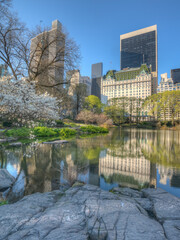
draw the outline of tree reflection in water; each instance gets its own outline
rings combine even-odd
[[[109,189],[109,184],[113,186],[114,183],[135,188],[140,188],[151,185],[156,187],[157,181],[157,169],[160,176],[160,183],[166,185],[168,178],[172,186],[179,188],[180,183],[180,132],[166,131],[131,129],[121,129],[117,128],[111,130],[108,135],[73,140],[68,143],[60,145],[56,144],[30,144],[15,148],[1,147],[0,152],[0,167],[8,169],[17,179],[15,185],[16,195],[20,197],[37,192],[45,192],[59,189],[61,185],[71,185],[77,180],[84,182],[102,186],[102,178],[104,179],[103,188],[106,189],[106,183]]]

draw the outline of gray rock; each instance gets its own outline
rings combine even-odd
[[[156,217],[160,222],[164,222],[166,220],[180,220],[180,199],[161,189],[145,189],[147,190],[143,190],[143,194],[151,200],[153,205],[153,211]]]
[[[16,146],[14,147],[18,146],[21,146],[23,144],[20,142],[16,142],[14,143],[10,143],[9,146]]]
[[[180,238],[180,220],[168,220],[170,221],[165,221],[163,225],[166,235],[169,240],[179,240]]]
[[[12,175],[10,175],[8,171],[5,169],[0,169],[0,191],[4,191],[5,190],[11,186],[15,179]]]
[[[149,212],[152,212],[153,208],[152,210],[153,204],[152,203],[149,199],[145,198],[134,198],[135,201],[144,209]]]
[[[8,137],[10,138],[6,138],[0,139],[0,143],[9,142],[16,141],[17,139],[18,138]]]
[[[82,186],[76,186],[69,189],[64,193],[60,191],[54,191],[50,193],[38,193],[25,197],[21,200],[13,204],[5,205],[0,207],[0,240],[5,239],[11,240],[38,239],[54,240],[58,239],[79,240],[91,239],[112,240],[116,239],[137,240],[147,239],[148,240],[155,239],[160,240],[167,239],[172,239],[172,236],[176,237],[178,233],[176,229],[179,223],[180,222],[166,221],[163,226],[155,219],[150,218],[145,212],[146,212],[141,206],[150,204],[147,202],[140,201],[140,198],[134,199],[130,197],[120,195],[106,192],[95,186],[87,185]]]
[[[56,141],[43,142],[41,143],[46,144],[59,144],[68,143],[68,141],[64,140],[54,140]]]
[[[113,191],[118,193],[129,197],[133,197],[137,198],[139,197],[140,199],[142,195],[142,191],[141,193],[140,191],[129,188],[127,188],[123,187],[125,188],[121,187],[123,188],[117,187],[113,189]]]

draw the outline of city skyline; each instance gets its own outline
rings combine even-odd
[[[31,1],[13,0],[13,7],[18,13],[20,18],[31,28],[39,24],[43,26],[49,26],[54,19],[58,19],[68,31],[71,37],[80,45],[82,58],[80,70],[83,75],[91,76],[91,64],[99,62],[103,62],[104,70],[103,75],[110,69],[120,70],[120,56],[119,37],[120,35],[157,24],[158,34],[158,70],[159,82],[160,80],[160,74],[167,72],[170,73],[170,69],[175,69],[180,67],[179,59],[180,47],[178,43],[180,35],[180,33],[173,29],[178,29],[178,25],[180,18],[178,11],[180,5],[180,1],[173,1],[173,5],[168,1],[163,1],[163,12],[162,9],[162,1],[155,1],[153,0],[151,5],[147,2],[138,1],[138,2],[130,1],[124,2],[115,0],[111,1],[93,1],[83,1],[79,0],[75,1],[67,0],[69,1],[53,1],[50,6],[49,1],[41,1],[35,2]],[[135,5],[139,13],[137,16],[137,10],[134,12]],[[121,9],[128,9],[128,16],[127,12]],[[153,7],[155,3],[156,8]],[[32,10],[33,12],[33,19],[32,16]]]

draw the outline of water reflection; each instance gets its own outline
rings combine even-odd
[[[4,147],[0,149],[0,168],[7,168],[12,175],[18,179],[13,188],[9,198],[15,200],[23,196],[37,192],[45,192],[57,189],[63,185],[72,185],[76,180],[100,186],[102,189],[109,190],[113,187],[118,185],[132,187],[137,189],[150,186],[159,187],[163,188],[171,193],[180,197],[180,133],[172,131],[158,131],[130,129],[113,129],[107,136],[98,136],[93,138],[77,139],[63,145],[37,144],[23,145],[22,147],[10,148]]]

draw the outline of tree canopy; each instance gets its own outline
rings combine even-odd
[[[97,96],[91,95],[85,98],[84,108],[86,108],[86,109],[91,111],[95,113],[99,113],[101,112],[102,104],[100,100]]]

